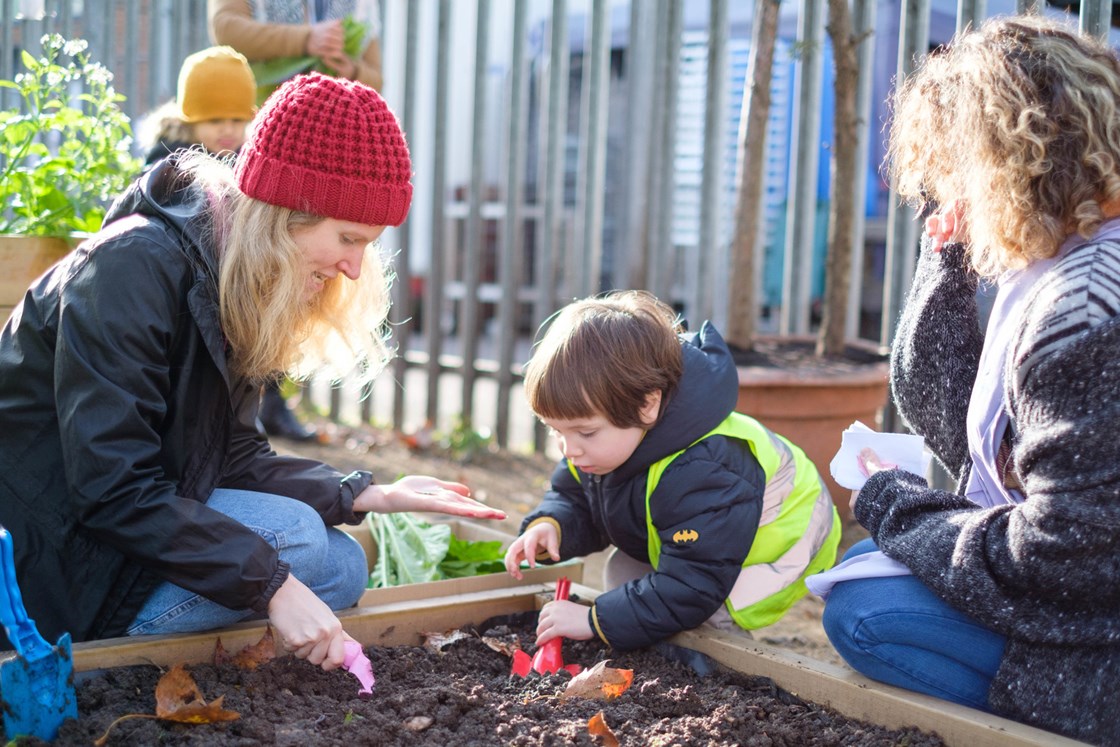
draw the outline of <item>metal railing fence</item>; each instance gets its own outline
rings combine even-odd
[[[315,381],[306,395],[339,419],[373,421],[407,431],[424,425],[491,430],[500,446],[543,448],[543,434],[522,403],[518,380],[536,328],[570,299],[616,287],[645,287],[677,305],[686,319],[726,322],[736,139],[750,21],[749,4],[718,0],[381,0],[386,97],[402,120],[414,156],[415,196],[409,222],[387,236],[397,277],[391,322],[402,355],[365,391]],[[110,68],[133,121],[173,96],[180,63],[189,54],[208,45],[205,0],[0,0],[0,79],[14,76],[22,49],[35,53],[43,32],[87,39],[92,57]],[[777,153],[774,169],[789,185],[772,191],[781,245],[770,248],[782,277],[780,298],[767,302],[774,331],[793,334],[811,329],[820,263],[821,159],[828,55],[823,32],[824,0],[787,1],[781,30],[787,42],[792,117],[773,123],[789,134],[789,153]],[[861,197],[872,186],[881,144],[873,142],[887,79],[906,76],[932,42],[943,41],[957,28],[984,18],[997,0],[957,0],[944,30],[944,3],[931,0],[852,0],[855,23],[868,32],[861,57],[860,111],[867,126],[861,146],[867,168],[854,188]],[[915,221],[885,184],[885,205],[857,219],[856,244],[866,250],[856,261],[849,335],[888,343],[916,258]],[[1111,1],[1082,0],[1078,20],[1083,31],[1103,35],[1110,31]],[[1012,12],[1054,12],[1040,1],[1009,0]],[[10,92],[0,89],[0,108],[15,107]],[[893,54],[895,69],[882,69]]]

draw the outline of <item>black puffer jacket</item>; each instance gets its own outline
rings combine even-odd
[[[271,546],[246,527],[204,506],[215,487],[239,488],[292,496],[316,508],[327,524],[356,523],[352,499],[372,481],[369,473],[342,474],[318,462],[277,456],[254,427],[260,388],[229,373],[216,298],[216,265],[196,189],[171,190],[175,159],[168,159],[141,177],[112,207],[102,230],[35,282],[0,334],[0,520],[13,536],[18,579],[29,615],[49,641],[68,630],[76,641],[121,635],[158,581],[167,580],[231,608],[263,611],[289,571]]]
[[[688,449],[665,470],[650,500],[652,520],[663,543],[657,571],[598,596],[594,616],[609,645],[624,650],[648,645],[705,622],[725,601],[737,579],[759,525],[766,483],[764,471],[745,441],[715,435]],[[552,483],[539,508],[527,517],[521,529],[546,516],[558,522],[561,532],[560,559],[581,557],[613,545],[639,561],[649,563],[645,499],[648,470],[653,463],[688,446],[711,431],[733,411],[738,395],[738,373],[724,341],[711,325],[705,324],[698,335],[690,335],[684,345],[684,374],[659,423],[646,434],[631,458],[607,475],[580,474],[578,483],[562,459],[553,474]],[[681,529],[696,530],[698,540],[676,544],[672,536]]]

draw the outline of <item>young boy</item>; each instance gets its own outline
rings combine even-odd
[[[738,394],[738,374],[726,344],[709,322],[696,334],[684,335],[672,309],[644,291],[625,291],[577,301],[562,309],[537,345],[525,372],[525,388],[531,408],[553,432],[564,455],[540,507],[527,517],[505,556],[506,570],[520,579],[520,564],[563,560],[616,546],[604,570],[604,592],[592,607],[556,600],[543,607],[537,629],[537,645],[559,636],[583,641],[596,635],[621,651],[649,645],[708,621],[718,627],[760,628],[773,623],[806,592],[803,578],[832,566],[841,531],[840,519],[816,470],[799,448],[734,409]]]

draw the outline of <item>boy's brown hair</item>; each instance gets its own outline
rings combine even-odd
[[[639,417],[649,393],[662,392],[661,413],[681,378],[683,369],[679,319],[673,309],[646,291],[617,291],[601,296],[576,301],[561,309],[537,344],[525,370],[525,389],[530,407],[539,417],[572,420],[601,414],[617,428],[648,427]]]

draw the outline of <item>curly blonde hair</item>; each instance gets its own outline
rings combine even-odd
[[[1089,237],[1104,219],[1101,204],[1120,197],[1120,64],[1110,48],[1054,21],[1033,15],[992,19],[974,31],[964,33],[926,59],[922,67],[901,84],[894,100],[887,165],[901,196],[924,210],[930,204],[959,203],[969,235],[971,265],[981,276],[990,277],[1056,253],[1065,238],[1075,233]]]
[[[325,218],[268,204],[243,195],[237,188],[230,164],[196,152],[180,156],[180,167],[208,192],[213,219],[213,242],[219,252],[218,290],[221,325],[231,351],[231,366],[236,374],[259,382],[285,374],[299,379],[321,374],[335,381],[351,375],[364,384],[376,377],[392,357],[387,320],[392,276],[374,244],[365,251],[359,279],[354,282],[342,274],[325,281],[324,286],[309,302],[305,297],[308,278],[303,253],[292,238],[292,229],[319,224]]]

